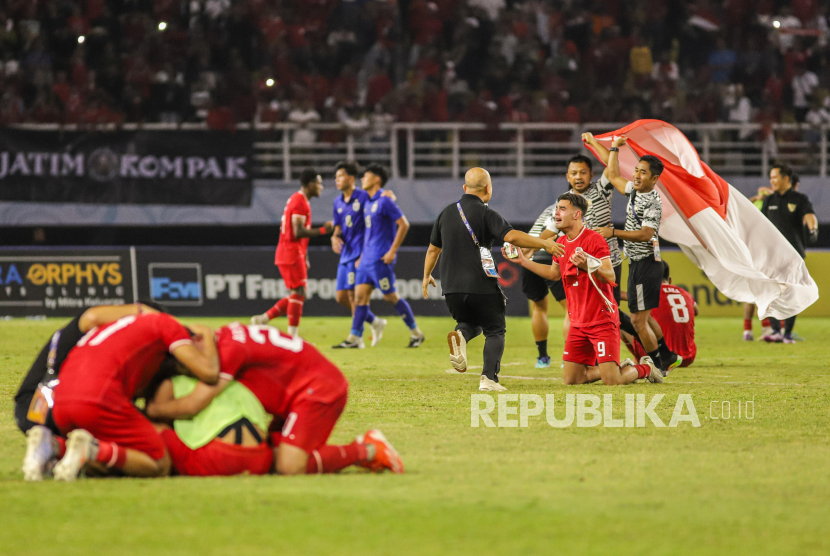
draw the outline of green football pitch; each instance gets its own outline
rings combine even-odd
[[[20,466],[25,444],[12,419],[12,397],[26,369],[59,321],[3,321],[0,331],[0,554],[119,554],[162,555],[385,554],[830,554],[827,518],[830,512],[830,320],[800,318],[797,331],[808,340],[791,346],[741,342],[741,322],[736,319],[697,319],[698,357],[693,367],[674,371],[663,385],[640,383],[625,387],[563,386],[557,360],[551,369],[537,370],[529,319],[510,319],[501,376],[510,394],[555,394],[558,419],[564,414],[564,394],[612,395],[614,418],[624,418],[626,394],[665,394],[654,412],[668,426],[679,396],[688,395],[701,424],[659,428],[646,418],[644,427],[551,427],[543,414],[529,417],[527,427],[471,427],[471,395],[478,394],[476,367],[462,375],[449,371],[445,337],[453,322],[445,318],[420,318],[428,341],[419,349],[406,349],[407,331],[395,318],[379,347],[335,352],[327,347],[343,339],[350,323],[344,318],[305,318],[301,332],[339,365],[350,382],[349,403],[329,442],[345,443],[371,427],[381,428],[405,459],[406,475],[373,475],[356,470],[329,476],[80,480],[73,483],[23,483]],[[555,361],[563,351],[559,320],[551,319],[550,350]],[[481,338],[469,344],[470,365],[481,365]],[[204,319],[216,327],[226,320]]]

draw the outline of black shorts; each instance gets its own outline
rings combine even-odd
[[[619,306],[621,299],[621,284],[622,264],[618,264],[614,269],[616,286],[613,288],[613,292],[614,298],[619,308]]]
[[[445,297],[446,304],[454,320],[459,324],[464,323],[475,329],[476,335],[483,332],[485,336],[493,336],[504,335],[506,330],[505,309],[505,298],[501,293],[492,294],[447,293]]]
[[[538,302],[545,298],[550,290],[557,302],[559,302],[565,299],[565,293],[561,280],[554,281],[545,279],[538,275],[524,268],[521,268],[522,290],[528,299],[534,302]]]
[[[629,309],[631,313],[650,310],[658,307],[660,303],[663,269],[663,264],[650,256],[637,261],[631,260],[629,264],[629,273],[627,291]]]

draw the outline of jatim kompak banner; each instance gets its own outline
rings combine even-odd
[[[667,240],[678,244],[687,257],[702,270],[721,293],[735,301],[756,303],[760,318],[772,317],[783,319],[800,313],[819,299],[818,288],[801,257],[769,220],[742,194],[710,169],[701,159],[689,140],[674,126],[658,120],[639,120],[621,129],[595,137],[602,144],[609,148],[614,138],[623,135],[628,137],[627,145],[620,149],[619,157],[622,176],[630,178],[640,157],[653,154],[663,162],[664,169],[657,186],[662,202],[662,218],[659,235]]]
[[[194,131],[113,131],[67,132],[1,128],[0,133],[0,200],[48,203],[61,203],[249,206],[252,194],[252,136],[250,132]]]

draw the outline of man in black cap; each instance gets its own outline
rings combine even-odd
[[[543,249],[558,256],[565,250],[552,239],[542,240],[515,229],[495,211],[486,206],[492,197],[493,187],[489,173],[482,168],[472,168],[465,175],[464,194],[459,201],[447,206],[438,217],[433,227],[424,266],[423,289],[424,298],[428,298],[427,287],[436,283],[431,275],[441,254],[440,271],[443,292],[448,307],[457,324],[456,329],[448,334],[451,364],[459,373],[467,370],[466,343],[483,332],[485,337],[483,369],[479,391],[503,391],[507,389],[498,383],[501,357],[504,349],[505,321],[505,298],[498,283],[498,273],[490,251],[494,244],[510,243],[518,247]]]

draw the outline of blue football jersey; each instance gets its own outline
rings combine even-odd
[[[397,229],[396,222],[403,214],[392,198],[381,196],[382,191],[378,191],[376,195],[370,198],[364,209],[364,219],[365,223],[363,256],[360,264],[376,262],[381,259],[393,244]]]
[[[369,199],[369,194],[360,189],[355,189],[347,203],[342,194],[336,197],[333,207],[333,221],[335,226],[339,225],[341,229],[341,237],[344,243],[340,258],[340,263],[346,263],[356,260],[361,254],[363,249],[365,224],[364,219],[364,208]]]

